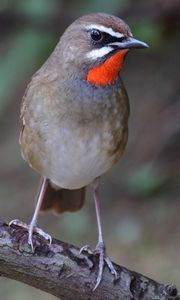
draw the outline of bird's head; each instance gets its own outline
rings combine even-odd
[[[65,71],[71,74],[76,74],[80,75],[82,79],[86,80],[91,84],[98,86],[103,86],[112,84],[115,80],[123,64],[126,55],[130,49],[148,48],[147,44],[134,38],[128,25],[121,19],[117,17],[103,13],[98,13],[94,14],[86,15],[78,19],[69,26],[61,38],[60,42],[57,47],[56,51],[60,51]]]

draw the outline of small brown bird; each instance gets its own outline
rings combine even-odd
[[[146,43],[134,39],[128,25],[122,20],[117,17],[103,13],[97,13],[80,17],[66,29],[55,49],[43,66],[36,72],[26,90],[23,100],[21,111],[21,126],[20,142],[23,157],[33,169],[39,173],[43,178],[34,214],[31,223],[27,225],[15,219],[9,223],[24,226],[28,231],[28,242],[33,249],[32,235],[35,231],[51,242],[51,236],[36,227],[39,210],[46,210],[51,209],[58,213],[66,211],[78,211],[84,203],[86,186],[93,183],[93,195],[95,203],[98,229],[98,241],[95,251],[99,256],[99,271],[95,287],[99,285],[102,275],[105,262],[116,278],[116,271],[106,253],[101,227],[98,189],[100,176],[114,165],[120,158],[127,143],[129,107],[128,97],[120,76],[120,72],[126,55],[130,49],[148,47]],[[87,245],[80,250],[88,250]]]

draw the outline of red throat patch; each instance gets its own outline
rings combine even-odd
[[[116,78],[123,64],[126,53],[127,55],[128,50],[126,49],[124,50],[120,50],[109,58],[102,64],[93,68],[90,70],[89,71],[87,75],[87,82],[88,80],[91,84],[96,85],[103,86],[112,84]]]

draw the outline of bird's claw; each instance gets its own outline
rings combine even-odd
[[[116,280],[118,279],[118,275],[117,272],[114,267],[110,259],[106,254],[106,251],[105,246],[103,242],[99,242],[94,250],[93,251],[89,245],[87,245],[83,246],[80,250],[80,253],[85,252],[89,253],[87,254],[91,254],[98,255],[99,257],[98,275],[96,281],[96,283],[93,289],[94,292],[96,289],[99,285],[102,279],[103,271],[105,263],[106,263],[110,271]]]
[[[79,253],[82,254],[83,252],[87,252],[89,254],[94,254],[94,252],[89,245],[85,245],[81,247]]]
[[[49,242],[50,246],[52,242],[52,238],[51,235],[48,234],[44,232],[41,228],[34,226],[33,227],[30,223],[29,225],[17,219],[16,219],[14,220],[13,220],[9,222],[9,226],[14,225],[20,226],[21,227],[28,231],[28,243],[31,247],[32,251],[34,251],[33,241],[32,239],[33,233],[37,233],[38,235],[42,237]]]
[[[118,276],[117,272],[114,267],[112,263],[110,258],[106,255],[106,250],[105,246],[103,242],[99,242],[96,247],[95,250],[95,254],[99,255],[99,266],[98,275],[96,280],[96,284],[93,290],[95,290],[99,285],[102,279],[103,271],[103,270],[105,263],[106,263],[111,273],[115,278],[116,281],[118,277]]]
[[[52,243],[52,239],[51,235],[50,235],[45,232],[40,228],[38,227],[34,227],[33,230],[33,232],[37,233],[39,235],[49,242],[49,245],[53,244]]]
[[[9,226],[14,225],[18,225],[16,226],[23,227],[24,229],[28,229],[28,225],[25,223],[17,219],[14,219],[9,222]]]

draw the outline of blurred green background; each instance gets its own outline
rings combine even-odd
[[[70,23],[82,14],[101,11],[111,13],[121,17],[127,21],[136,37],[146,42],[151,46],[148,50],[132,51],[126,60],[122,74],[130,98],[131,110],[129,140],[124,156],[118,164],[102,178],[101,187],[103,226],[108,252],[114,261],[162,282],[175,283],[180,289],[180,227],[179,223],[180,205],[179,197],[180,187],[180,133],[179,129],[180,119],[180,67],[179,63],[180,43],[180,0],[139,0],[135,1],[131,0],[80,0],[0,0],[0,151],[1,155],[0,172],[0,217],[8,221],[16,217],[29,223],[34,207],[34,199],[40,177],[32,171],[22,159],[18,142],[19,132],[19,114],[21,99],[26,86],[32,75],[46,59],[58,41],[61,34]],[[50,233],[55,237],[80,246],[88,243],[94,247],[97,240],[95,215],[93,202],[89,194],[85,207],[75,214],[65,214],[59,217],[55,216],[50,213],[40,216],[39,224],[46,231]],[[56,299],[49,295],[11,280],[0,278],[0,299],[7,300]]]

